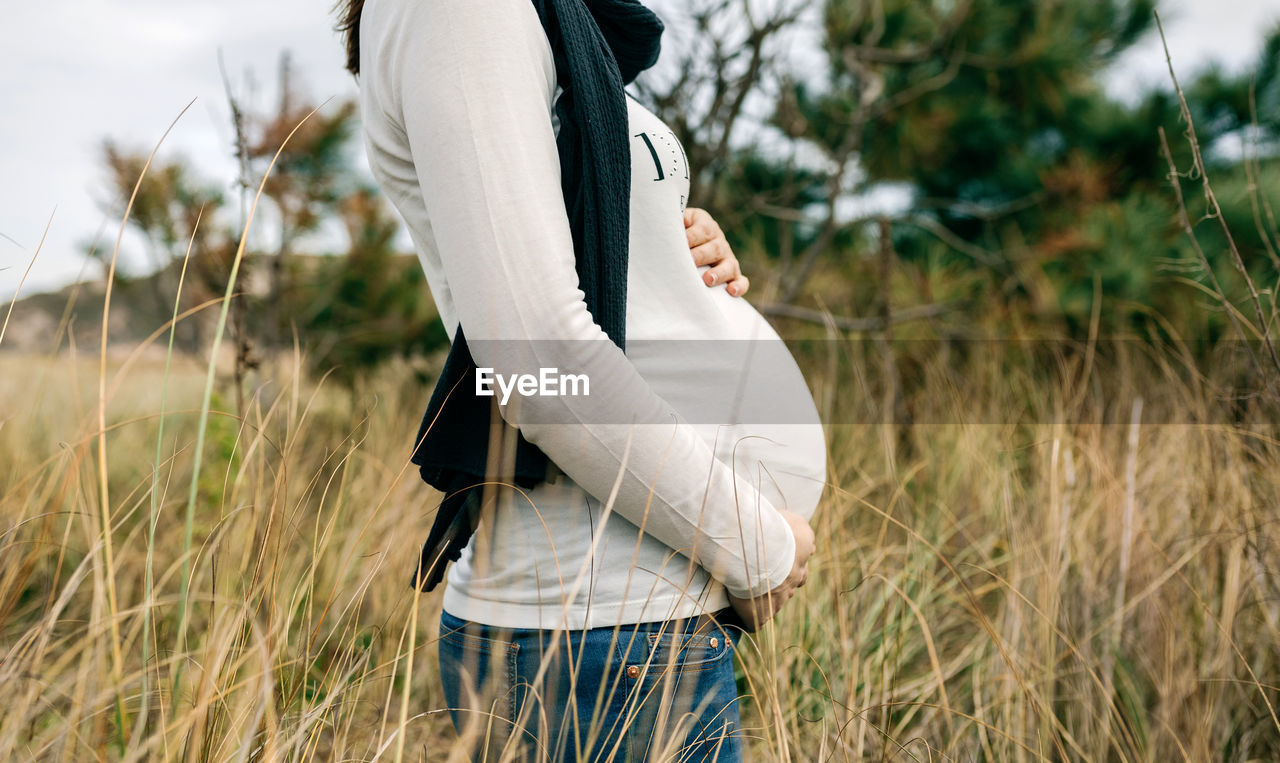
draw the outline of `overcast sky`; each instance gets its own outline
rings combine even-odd
[[[236,87],[242,88],[246,71],[253,71],[261,82],[256,102],[264,107],[274,99],[277,62],[281,49],[291,50],[297,75],[315,102],[355,95],[355,83],[345,71],[329,1],[285,0],[42,0],[9,4],[5,11],[6,38],[0,49],[0,299],[11,297],[51,218],[48,236],[22,293],[29,294],[71,282],[83,268],[82,244],[92,240],[105,221],[99,202],[107,199],[99,157],[100,142],[107,135],[126,146],[149,149],[188,102],[196,100],[167,139],[161,157],[179,152],[193,159],[205,178],[229,188],[236,171],[229,155],[229,121],[217,55],[220,47]],[[1163,15],[1176,67],[1185,76],[1212,59],[1234,69],[1253,64],[1264,29],[1280,20],[1280,4],[1270,0],[1165,0]],[[1167,78],[1158,38],[1153,37],[1129,52],[1107,81],[1117,95],[1129,96],[1150,85],[1163,86]],[[110,251],[119,223],[107,223],[101,242]],[[137,242],[126,238],[126,247],[137,253]],[[355,144],[357,158],[363,165],[363,151]]]

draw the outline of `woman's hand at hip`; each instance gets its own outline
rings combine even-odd
[[[795,555],[791,571],[786,580],[769,592],[753,598],[740,598],[730,595],[730,604],[742,620],[747,631],[753,633],[775,616],[786,602],[795,594],[796,590],[807,582],[809,560],[815,550],[815,536],[808,522],[801,516],[792,512],[782,511],[780,513],[789,525],[795,538]]]

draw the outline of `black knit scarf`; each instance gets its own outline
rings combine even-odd
[[[577,273],[588,311],[614,343],[624,348],[630,205],[630,154],[625,85],[656,62],[660,50],[661,20],[637,0],[532,0],[554,54],[557,79],[563,91],[554,108],[560,124],[557,141],[565,206],[571,227]],[[488,455],[492,400],[474,395],[476,367],[459,324],[450,351],[423,418],[412,459],[424,481],[444,494],[411,584],[427,592],[442,580],[448,562],[457,560],[475,528]],[[517,432],[513,481],[525,489],[546,479],[548,460],[544,453]]]

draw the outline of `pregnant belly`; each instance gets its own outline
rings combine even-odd
[[[742,298],[728,296],[721,285],[698,295],[713,302],[718,309],[713,320],[704,313],[696,323],[686,323],[680,337],[629,339],[627,354],[658,393],[713,446],[717,458],[731,466],[777,508],[793,511],[809,519],[815,511],[826,481],[826,445],[821,421],[806,382],[789,350],[763,316]]]

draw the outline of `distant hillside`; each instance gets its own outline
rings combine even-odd
[[[97,350],[100,342],[105,287],[104,278],[69,285],[56,291],[20,297],[14,309],[0,352],[49,352],[70,347],[70,338],[79,352]],[[143,340],[171,319],[180,270],[179,262],[169,269],[137,277],[117,277],[110,308],[109,344],[131,345]],[[289,264],[296,290],[315,292],[325,264],[335,262],[331,255],[290,255]],[[190,348],[203,343],[216,327],[217,303],[180,323],[178,338]],[[267,295],[267,257],[255,254],[244,262],[244,276],[239,279],[240,290],[260,299]],[[204,283],[192,272],[183,287],[182,309],[189,310],[204,302],[221,296],[226,280],[219,284]],[[407,266],[413,255],[401,255]]]

